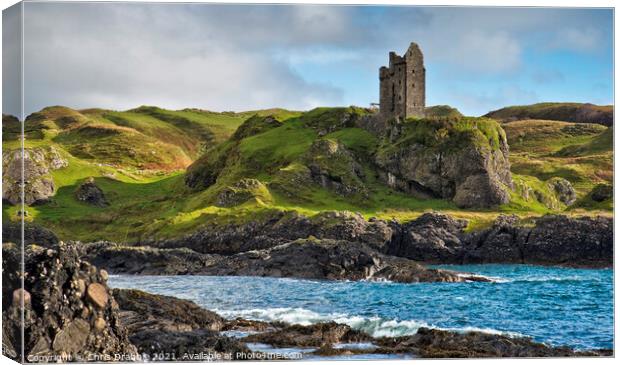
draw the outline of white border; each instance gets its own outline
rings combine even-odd
[[[591,0],[587,1],[579,0],[524,0],[520,1],[510,0],[454,0],[432,1],[426,0],[418,1],[396,0],[383,1],[353,0],[311,0],[307,1],[293,0],[273,0],[269,1],[251,0],[230,0],[226,1],[210,0],[201,3],[275,4],[314,4],[371,5],[402,5],[435,6],[470,6],[493,7],[548,7],[552,6],[563,7],[592,7],[614,8],[614,69],[618,54],[616,43],[618,36],[618,30],[615,26],[615,2],[610,0]],[[482,361],[487,364],[581,364],[587,361],[597,364],[611,364],[617,362],[612,358],[594,358],[590,359],[578,358],[555,358],[551,359],[473,359],[459,360],[459,363],[473,364]],[[388,363],[393,364],[413,364],[426,363],[441,364],[454,363],[455,360],[437,359],[439,360],[393,360]],[[358,364],[362,363],[375,364],[385,363],[389,361],[323,361],[320,363],[328,365]],[[184,3],[200,3],[202,1],[160,0],[145,1],[141,0],[135,0],[135,2]],[[2,0],[1,9],[5,9],[19,2],[14,0]],[[280,364],[293,362],[242,362],[242,364]],[[614,104],[615,106],[615,96],[618,92],[617,75],[614,71]],[[618,128],[614,132],[614,151],[618,151]],[[619,247],[618,243],[620,239],[614,234],[614,257]],[[614,325],[614,345],[619,337],[619,327]],[[614,174],[614,187],[618,187],[620,180],[617,174]],[[620,312],[618,306],[614,305],[615,309],[614,318],[614,324]],[[619,189],[614,189],[614,201],[618,203]],[[14,363],[1,356],[0,364]],[[617,227],[618,219],[614,209],[614,227]],[[619,281],[617,270],[614,274],[614,284]],[[121,0],[107,0],[99,2],[128,2]],[[614,302],[616,304],[617,291],[614,285]],[[63,0],[60,2],[78,2],[82,0]],[[617,111],[614,107],[614,120],[617,121]],[[42,0],[27,0],[24,2],[42,2]],[[0,83],[2,79],[0,70]]]

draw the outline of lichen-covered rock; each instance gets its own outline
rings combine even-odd
[[[25,148],[22,155],[22,150],[3,151],[3,199],[11,204],[16,205],[21,202],[21,196],[20,185],[22,181],[22,165],[23,163],[24,204],[29,205],[37,203],[43,203],[49,200],[55,193],[55,186],[51,174],[52,170],[59,169],[68,165],[68,163],[53,146],[45,147]]]
[[[42,356],[58,356],[70,361],[92,361],[93,356],[114,356],[118,354],[135,355],[137,349],[129,342],[126,330],[119,321],[118,312],[109,302],[110,291],[96,268],[80,258],[81,254],[76,247],[61,242],[53,248],[44,248],[32,245],[27,246],[24,255],[26,273],[23,292],[16,297],[23,298],[29,296],[30,300],[24,300],[24,350],[27,360],[34,361]],[[19,261],[7,262],[20,259],[17,245],[3,244],[3,250],[3,269],[3,276],[7,276],[7,280],[3,280],[3,330],[17,353],[21,353],[21,341],[14,341],[20,337],[22,323],[19,303],[14,303],[4,306],[5,290],[20,290],[19,272],[13,272],[19,269]],[[88,287],[88,295],[84,294],[83,286]]]
[[[79,186],[75,192],[75,196],[77,200],[96,206],[103,207],[110,205],[105,197],[103,190],[100,187],[96,185],[94,178],[90,177],[81,184]]]
[[[494,120],[478,119],[471,120],[463,118],[455,121],[441,120],[415,120],[400,124],[394,124],[385,144],[381,147],[376,156],[376,162],[383,172],[382,177],[389,186],[417,196],[450,199],[462,208],[489,207],[507,203],[509,199],[508,190],[513,188],[508,155],[508,146],[504,131]]]
[[[354,155],[342,144],[337,141],[328,139],[319,139],[314,142],[304,157],[304,161],[310,172],[311,179],[324,188],[345,196],[357,193],[366,193],[366,188],[362,180],[364,176],[361,165],[356,161]]]
[[[551,191],[555,194],[558,200],[562,203],[566,205],[572,205],[576,201],[577,195],[571,183],[567,180],[563,178],[557,177],[548,180],[547,185]]]
[[[254,179],[242,179],[231,186],[224,188],[218,195],[216,205],[222,207],[226,207],[237,206],[253,199],[261,202],[266,203],[271,201],[271,196],[266,186],[258,180]]]

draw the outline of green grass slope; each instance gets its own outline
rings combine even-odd
[[[502,129],[492,120],[484,118],[450,118],[443,115],[437,119],[409,121],[403,141],[419,139],[430,145],[450,135],[476,137],[490,145],[504,130],[509,141],[513,174],[518,186],[510,204],[491,210],[461,210],[448,201],[437,199],[419,199],[388,188],[379,178],[373,158],[378,151],[391,147],[389,141],[383,140],[357,126],[373,112],[360,108],[318,108],[304,113],[275,109],[237,113],[216,113],[195,109],[173,111],[152,107],[141,107],[124,112],[96,109],[78,111],[61,107],[50,107],[29,117],[26,146],[53,144],[69,162],[69,166],[52,172],[58,190],[50,204],[28,207],[28,219],[53,229],[64,239],[136,241],[148,238],[169,238],[188,233],[201,227],[267,218],[274,211],[297,211],[310,216],[325,210],[345,210],[361,212],[364,216],[404,220],[412,219],[430,210],[438,210],[470,221],[471,229],[488,224],[500,213],[513,213],[526,217],[561,211],[570,214],[611,214],[611,201],[598,202],[591,199],[593,189],[600,184],[611,184],[613,167],[612,130],[601,125],[529,120],[504,124]],[[577,188],[579,202],[567,211],[565,206],[550,207],[522,197],[520,188],[544,190],[548,180],[559,177],[566,178]],[[103,190],[110,204],[106,207],[96,207],[77,201],[73,194],[82,181],[91,176]],[[17,148],[19,141],[11,137],[15,132],[15,121],[6,119],[3,149]],[[5,205],[2,219],[17,219],[17,208]],[[443,107],[436,113],[454,112]],[[329,185],[320,184],[325,177],[329,178]],[[459,149],[458,142],[449,148]]]
[[[524,180],[535,186],[540,186],[545,182],[555,177],[560,177],[570,181],[577,193],[579,199],[586,198],[592,189],[599,184],[613,184],[613,127],[607,127],[596,124],[574,123],[542,120],[524,120],[504,124],[504,129],[506,133],[510,147],[511,169],[517,180]],[[586,208],[597,208],[601,205],[583,203],[574,205]],[[608,204],[606,209],[610,209],[612,204]]]
[[[509,121],[528,119],[536,119],[586,123],[594,123],[609,126],[613,125],[613,106],[609,105],[597,105],[586,103],[556,103],[548,102],[546,103],[539,103],[530,105],[512,106],[507,107],[487,113],[485,117],[493,118],[502,121]]]

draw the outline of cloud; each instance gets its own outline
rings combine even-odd
[[[345,33],[337,13],[311,8],[307,13],[297,9],[287,10],[287,16],[280,13],[284,8],[277,8],[276,13],[288,20],[277,28],[296,25],[287,33],[282,28],[271,42],[266,30],[274,31],[265,24],[273,20],[274,14],[268,13],[262,15],[235,11],[245,26],[223,26],[224,18],[232,16],[229,9],[220,9],[207,15],[188,13],[186,7],[88,6],[81,7],[34,7],[28,10],[28,21],[26,25],[26,78],[27,110],[34,111],[51,104],[58,104],[80,107],[93,106],[118,109],[130,108],[142,104],[153,104],[171,108],[200,107],[217,110],[244,110],[277,106],[295,109],[306,109],[319,105],[332,105],[343,100],[343,90],[334,86],[306,80],[290,66],[290,60],[275,57],[264,48],[277,44],[281,46],[291,44],[295,38],[295,31],[310,44],[319,43],[331,34],[338,36]],[[316,31],[301,31],[305,27],[314,27]],[[179,28],[171,24],[185,24]],[[326,26],[317,27],[318,22]]]
[[[582,28],[580,29],[572,27],[570,28],[564,28],[559,31],[551,45],[553,47],[582,51],[591,51],[600,48],[603,44],[603,39],[601,31],[593,27]]]
[[[376,98],[378,88],[377,69],[387,63],[388,51],[404,52],[412,40],[418,42],[423,49],[429,75],[441,73],[441,80],[474,94],[468,105],[489,105],[500,100],[495,95],[477,92],[483,83],[488,90],[506,89],[505,83],[518,84],[517,79],[526,71],[528,81],[542,83],[561,79],[559,75],[532,74],[529,57],[533,53],[546,54],[558,49],[591,53],[600,48],[611,48],[611,13],[599,10],[522,8],[354,6],[266,6],[142,3],[35,3],[26,3],[25,52],[26,112],[30,113],[48,105],[61,104],[81,108],[95,106],[122,110],[144,104],[155,104],[168,108],[199,107],[217,110],[243,110],[278,106],[295,109],[305,109],[318,105],[337,105],[343,102],[365,105]],[[450,99],[445,92],[440,98]]]

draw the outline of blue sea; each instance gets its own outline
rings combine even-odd
[[[520,265],[488,265],[445,265],[439,267],[483,275],[494,280],[489,283],[474,282],[464,283],[423,283],[407,284],[384,282],[323,281],[280,278],[194,276],[154,276],[112,275],[109,282],[112,287],[131,288],[188,299],[227,318],[241,317],[259,320],[306,324],[334,320],[364,331],[373,336],[397,336],[413,334],[422,326],[466,332],[474,330],[513,336],[526,336],[551,345],[567,345],[576,349],[613,348],[613,269],[581,269]]]

